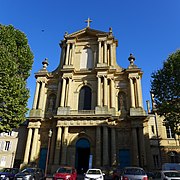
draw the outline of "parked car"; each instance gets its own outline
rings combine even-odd
[[[172,170],[164,170],[162,171],[156,172],[155,175],[154,180],[180,180],[180,171]]]
[[[119,180],[121,176],[122,170],[123,169],[117,168],[113,170],[112,176],[112,180]]]
[[[84,174],[85,176],[84,175],[84,180],[104,180],[104,176],[105,174],[100,170],[102,169],[98,169],[92,168],[94,169],[88,169],[86,173]]]
[[[133,180],[138,180],[136,179],[141,180],[148,180],[148,177],[146,173],[143,168],[137,167],[126,167],[124,168],[123,168],[120,179],[123,180],[130,180],[128,179]]]
[[[16,174],[20,171],[19,170],[18,168],[3,168],[0,172],[0,180],[13,180],[15,175]]]
[[[75,168],[74,167],[64,166],[59,168],[58,168],[55,174],[54,175],[54,180],[76,180],[77,178],[77,172]]]
[[[23,170],[22,171],[16,174],[14,179],[17,180],[25,180],[23,179],[28,180],[43,180],[45,178],[44,175],[44,171],[42,169],[38,168],[27,168]]]
[[[151,172],[147,171],[146,173],[148,177],[148,180],[153,180],[154,178],[154,172]]]

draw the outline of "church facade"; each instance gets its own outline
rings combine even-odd
[[[48,62],[46,58],[43,62],[43,68],[35,74],[36,80],[36,87],[33,104],[29,117],[28,133],[24,157],[23,161],[23,165],[34,163],[43,168],[48,168],[48,172],[53,172],[61,165],[66,165],[73,166],[79,171],[84,171],[91,167],[109,168],[112,167],[137,166],[146,167],[150,166],[147,162],[147,150],[150,146],[145,141],[145,137],[144,126],[146,126],[148,120],[147,115],[143,107],[142,90],[141,85],[142,71],[134,63],[135,59],[131,53],[129,59],[129,67],[123,68],[116,63],[116,50],[118,43],[113,34],[111,28],[106,32],[101,31],[90,28],[88,21],[88,26],[76,32],[70,34],[66,33],[60,44],[61,50],[60,62],[58,67],[54,71],[50,72],[47,71]]]

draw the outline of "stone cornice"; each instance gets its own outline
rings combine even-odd
[[[72,120],[68,119],[70,120],[58,120],[57,123],[57,127],[60,126],[103,126],[107,125],[109,126],[113,126],[117,125],[116,121],[114,120],[115,121],[110,121],[107,119],[95,120],[91,119],[87,120],[88,119],[84,120]]]

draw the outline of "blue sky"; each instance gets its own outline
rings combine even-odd
[[[26,34],[32,51],[34,55],[34,63],[32,69],[30,78],[28,80],[28,86],[31,96],[28,103],[28,107],[32,109],[32,104],[35,88],[35,80],[34,73],[42,68],[42,61],[47,57],[49,62],[48,70],[51,71],[55,69],[59,64],[61,51],[59,45],[59,43],[63,38],[65,32],[71,33],[87,27],[85,21],[88,17],[93,20],[90,26],[91,28],[104,31],[109,31],[109,27],[112,27],[114,35],[118,41],[117,54],[117,62],[122,68],[127,68],[129,64],[128,57],[131,52],[136,57],[135,64],[142,69],[143,73],[142,84],[144,107],[146,110],[146,100],[150,100],[150,82],[152,73],[163,66],[163,61],[166,60],[169,55],[180,48],[180,0],[110,0],[92,0],[90,1],[76,0],[63,1],[59,0],[15,0],[1,0],[0,5],[0,23],[4,25],[12,25]]]

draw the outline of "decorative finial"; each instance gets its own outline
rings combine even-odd
[[[134,65],[135,58],[131,53],[130,56],[128,59],[130,61],[130,65]]]
[[[112,27],[109,28],[109,33],[112,33]]]
[[[112,36],[112,27],[110,27],[109,30],[109,35]]]
[[[43,69],[46,69],[48,65],[49,65],[48,60],[46,57],[45,59],[42,63],[43,65]]]
[[[64,35],[64,39],[68,34],[67,30]]]
[[[89,28],[90,27],[90,23],[93,21],[89,18],[88,19],[84,21],[87,23],[87,27]]]

